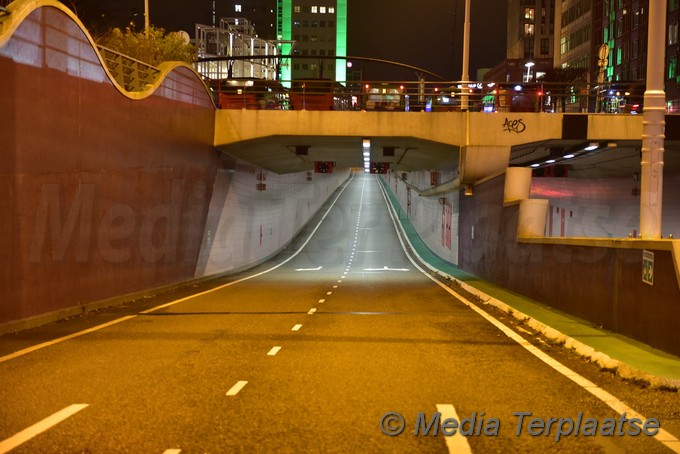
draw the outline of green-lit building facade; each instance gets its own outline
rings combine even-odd
[[[346,79],[346,64],[344,60],[334,58],[346,56],[347,40],[347,0],[277,0],[277,39],[281,41],[280,54],[298,57],[283,62],[281,69],[281,80],[285,81],[295,79],[332,79],[344,83]]]

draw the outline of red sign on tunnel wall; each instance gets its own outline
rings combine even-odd
[[[375,174],[386,174],[389,169],[389,163],[385,162],[371,162],[370,171],[370,173]]]
[[[451,202],[447,200],[445,200],[442,206],[441,233],[441,245],[451,250],[452,232],[452,211],[453,213]]]
[[[334,164],[336,163],[329,161],[315,161],[315,165],[314,169],[315,173],[331,173],[333,172]]]

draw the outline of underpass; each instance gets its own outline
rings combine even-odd
[[[662,452],[674,437],[665,431],[654,436],[597,432],[597,436],[576,435],[565,422],[547,429],[528,429],[529,418],[576,420],[579,414],[601,427],[634,411],[576,373],[563,370],[527,349],[520,334],[493,325],[424,273],[419,263],[406,255],[385,198],[375,177],[358,173],[336,193],[312,223],[282,256],[224,283],[141,310],[130,307],[102,327],[98,322],[112,315],[93,315],[87,320],[72,320],[38,331],[42,335],[86,323],[91,330],[73,332],[70,337],[6,354],[31,337],[31,332],[4,338],[0,366],[2,411],[0,422],[0,452],[16,447],[15,452],[348,452],[487,452],[491,450],[535,452],[558,449],[564,452]],[[466,421],[468,436],[451,435],[451,420]],[[677,421],[662,421],[663,427],[677,427]],[[434,431],[437,414],[441,416],[438,436]],[[643,423],[657,415],[639,415]]]

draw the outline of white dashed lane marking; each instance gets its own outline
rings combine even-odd
[[[248,381],[242,381],[239,381],[235,384],[226,392],[226,396],[234,396],[236,395],[247,385]]]

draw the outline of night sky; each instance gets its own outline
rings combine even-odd
[[[431,0],[415,1],[393,0],[349,0],[348,11],[348,55],[376,58],[400,62],[421,68],[440,75],[449,80],[461,79],[464,5],[464,0]],[[506,0],[471,0],[471,27],[470,76],[474,79],[478,68],[491,67],[502,61],[505,55],[507,4]],[[210,23],[210,1],[169,0],[149,0],[151,23],[169,30],[186,30],[193,37],[196,23]],[[138,23],[143,25],[144,0],[62,0],[67,5],[75,4],[79,15],[93,30],[95,34],[110,25],[121,26],[129,21],[131,11],[138,14]],[[383,65],[364,64],[364,79],[402,78],[413,81],[415,72],[411,70],[397,71],[392,67]],[[107,11],[103,20],[102,10]],[[223,16],[218,8],[218,16]]]

